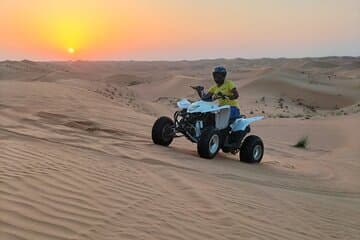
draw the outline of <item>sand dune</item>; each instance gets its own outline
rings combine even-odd
[[[278,79],[269,80],[269,78],[263,79],[253,82],[242,89],[244,92],[257,94],[261,93],[265,96],[273,96],[286,97],[294,102],[298,101],[304,104],[309,106],[313,106],[319,109],[337,109],[352,105],[356,103],[355,99],[349,96],[344,95],[336,92],[340,92],[342,91],[333,87],[324,86],[326,87],[313,86],[309,84],[298,84],[295,82],[291,82]]]
[[[0,239],[356,239],[360,234],[360,178],[359,149],[360,95],[356,94],[360,85],[360,69],[348,67],[358,65],[359,58],[311,59],[207,60],[192,62],[76,62],[68,63],[0,62]],[[256,166],[240,163],[236,156],[221,154],[211,162],[197,157],[196,147],[183,139],[176,140],[171,147],[165,148],[153,145],[150,136],[152,124],[157,116],[172,113],[176,99],[184,96],[194,100],[196,96],[188,85],[201,84],[209,87],[211,66],[224,62],[231,70],[230,77],[238,84],[242,112],[248,115],[266,115],[267,119],[253,126],[253,131],[264,139],[266,152],[263,163]],[[301,136],[309,136],[310,149],[304,150],[292,147]],[[328,79],[329,69],[335,77]]]

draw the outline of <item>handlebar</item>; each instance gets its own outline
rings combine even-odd
[[[196,90],[200,97],[201,99],[203,95],[205,95],[204,91],[203,93],[204,87],[202,86],[189,86],[193,89]],[[220,99],[229,99],[229,97],[220,92],[218,94],[214,95],[213,95],[211,100],[214,101]]]
[[[204,95],[204,87],[202,86],[189,86],[193,89],[196,90],[196,91],[200,98],[202,98]]]
[[[213,98],[214,100],[223,99],[223,100],[228,99],[226,100],[230,99],[229,96],[225,95],[221,92],[219,92],[219,93],[213,96]]]
[[[204,87],[202,86],[189,86],[193,89],[196,90],[200,90],[200,91],[204,90]]]

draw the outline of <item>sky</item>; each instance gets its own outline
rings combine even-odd
[[[38,60],[184,60],[215,58],[310,57],[335,56],[360,56],[360,0],[212,0],[11,0],[0,0],[0,60],[10,59],[15,60],[27,59]]]

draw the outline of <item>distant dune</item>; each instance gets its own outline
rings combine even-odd
[[[0,65],[0,239],[182,239],[356,239],[360,234],[360,128],[360,58],[346,57],[287,59],[232,59],[167,62],[89,62],[85,61],[61,62],[3,61]],[[253,125],[252,130],[263,138],[266,152],[262,164],[256,166],[240,163],[237,156],[220,153],[216,159],[210,161],[198,158],[195,146],[182,139],[176,140],[169,149],[153,145],[151,139],[151,126],[159,115],[171,116],[175,110],[175,103],[180,98],[198,99],[189,85],[202,85],[209,87],[212,83],[211,68],[219,64],[225,64],[230,69],[229,78],[235,81],[240,94],[241,112],[247,116],[264,115],[266,119]],[[306,150],[294,148],[294,144],[306,135],[311,143]]]

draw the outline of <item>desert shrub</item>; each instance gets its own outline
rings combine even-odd
[[[280,114],[277,115],[278,118],[290,118],[290,116],[286,115],[280,113]]]
[[[309,144],[309,141],[307,136],[303,137],[300,139],[298,141],[294,146],[294,147],[306,149]]]
[[[129,86],[133,86],[141,84],[141,82],[136,80],[131,81],[128,85]]]

